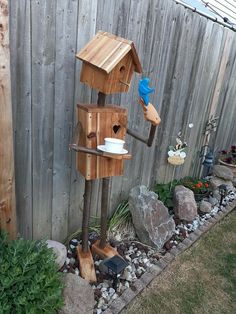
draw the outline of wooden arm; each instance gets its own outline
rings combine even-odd
[[[156,128],[158,126],[154,125],[151,125],[148,138],[146,138],[135,131],[131,129],[127,128],[127,134],[128,134],[138,140],[144,143],[149,147],[151,147],[154,139]]]
[[[151,147],[153,142],[156,130],[157,125],[160,124],[161,120],[159,115],[153,105],[150,103],[146,106],[142,98],[139,98],[139,102],[141,105],[143,109],[145,119],[150,122],[151,122],[151,125],[148,138],[146,138],[135,131],[128,128],[127,129],[127,133],[136,139],[144,143],[149,147]]]
[[[120,159],[130,159],[133,157],[129,154],[114,154],[106,152],[99,151],[95,149],[88,148],[81,146],[79,146],[75,144],[70,144],[69,147],[70,150],[73,150],[77,152],[80,152],[94,155],[109,158],[122,160]]]

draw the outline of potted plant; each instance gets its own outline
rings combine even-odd
[[[230,150],[229,151],[223,150],[221,152],[218,160],[220,164],[221,164],[231,169],[231,170],[234,174],[235,177],[236,175],[236,145],[232,145]]]
[[[197,179],[189,177],[182,180],[182,184],[193,191],[194,195],[196,201],[200,201],[206,197],[208,197],[209,196],[211,191],[209,186],[209,182],[205,179]]]

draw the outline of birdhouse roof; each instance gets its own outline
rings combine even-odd
[[[93,65],[103,70],[107,73],[110,73],[113,69],[121,60],[125,55],[131,51],[132,56],[135,67],[135,71],[142,74],[142,69],[135,47],[133,42],[128,40],[103,31],[99,31],[96,35],[76,56],[78,58],[83,61]]]

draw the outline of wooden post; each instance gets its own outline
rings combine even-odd
[[[105,102],[106,96],[104,93],[100,92],[99,91],[98,96],[97,102],[98,106],[102,106],[101,107],[105,106]]]
[[[107,177],[102,179],[102,186],[101,207],[101,230],[100,239],[95,242],[92,246],[92,250],[94,254],[98,254],[101,258],[108,258],[113,257],[113,256],[118,254],[116,248],[111,247],[107,242],[107,220],[108,216],[109,200],[109,193],[110,177]],[[106,96],[104,93],[100,92],[99,91],[98,96],[97,105],[101,107],[105,107],[105,100]]]
[[[17,232],[16,221],[15,189],[14,161],[13,140],[12,115],[11,93],[10,74],[10,63],[9,40],[9,17],[8,0],[0,0],[0,229],[3,229],[7,231],[12,239],[16,237]]]
[[[99,247],[103,249],[106,245],[107,231],[107,219],[108,215],[109,199],[109,194],[108,196],[109,188],[110,178],[103,178],[102,181],[102,188],[101,207],[101,233]],[[97,102],[98,106],[102,106],[101,107],[105,106],[105,102],[106,96],[104,93],[100,92],[98,94],[98,98]]]
[[[87,253],[89,251],[88,242],[89,224],[90,213],[91,197],[91,192],[92,182],[87,180],[85,180],[85,184],[84,203],[83,212],[82,231],[82,249],[83,253]]]
[[[151,147],[153,142],[157,126],[152,124],[151,125],[149,135],[149,137],[147,141],[147,146],[150,147]]]
[[[108,191],[109,193],[109,188],[110,178],[103,178],[102,181],[102,189],[101,208],[101,231],[99,247],[103,249],[106,245],[107,233],[107,220],[108,216],[109,200],[109,196]]]

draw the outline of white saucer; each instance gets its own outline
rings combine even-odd
[[[115,154],[127,154],[128,152],[128,151],[124,149],[123,148],[121,152],[116,152],[107,150],[105,146],[106,145],[99,145],[98,144],[97,149],[102,151],[105,152]]]

